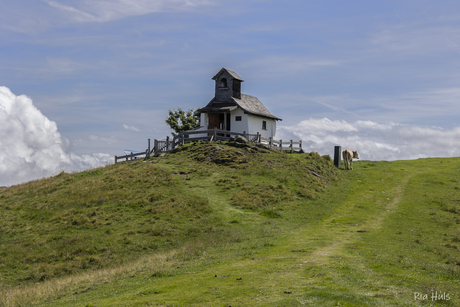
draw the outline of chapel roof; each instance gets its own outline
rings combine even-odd
[[[236,107],[240,107],[244,111],[250,114],[261,116],[278,120],[283,120],[275,116],[261,103],[257,97],[245,94],[241,94],[241,99],[236,98],[232,96],[232,101],[222,102],[217,101],[214,97],[204,108],[197,110],[199,113],[216,112],[220,111],[223,112],[233,111]]]
[[[243,110],[247,112],[255,115],[259,115],[263,116],[277,120],[281,120],[282,119],[275,116],[261,103],[257,97],[249,95],[243,94],[241,94],[241,99],[240,99],[233,97],[233,98],[236,102]]]

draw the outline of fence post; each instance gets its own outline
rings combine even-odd
[[[166,151],[169,151],[169,136],[167,136],[166,141]]]
[[[300,147],[299,151],[302,152],[302,140],[299,140],[299,147]]]
[[[341,160],[341,155],[340,157],[341,151],[341,146],[335,146],[334,149],[334,165],[338,168],[340,168]]]
[[[292,155],[293,152],[293,140],[290,140],[290,151]]]
[[[243,135],[245,139],[248,139],[246,133],[246,131],[243,131]]]
[[[156,155],[158,151],[158,140],[154,139],[154,155]]]
[[[215,127],[214,126],[213,136],[213,140],[216,141],[217,139],[217,131],[216,133],[217,128]]]
[[[148,150],[147,148],[145,159],[149,158],[150,156],[151,146],[150,139],[148,139]]]
[[[185,143],[185,136],[182,132],[181,139],[181,145],[183,146]]]
[[[269,140],[269,147],[271,150],[272,146],[272,138],[270,135]]]
[[[115,164],[117,164],[117,156],[116,155],[114,156],[115,160]]]
[[[259,132],[257,132],[256,141],[256,142],[260,143],[260,138],[261,136]]]
[[[282,146],[283,142],[282,144],[282,139],[280,139],[279,142],[280,151],[282,152]]]

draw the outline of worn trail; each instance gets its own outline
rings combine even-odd
[[[297,228],[282,239],[277,241],[271,249],[262,253],[254,252],[253,256],[246,259],[218,264],[187,276],[178,277],[174,280],[178,294],[190,282],[203,284],[205,291],[187,294],[190,300],[190,306],[214,306],[213,297],[219,301],[228,300],[230,306],[236,305],[249,306],[257,302],[275,306],[281,302],[286,306],[316,305],[315,299],[305,295],[305,289],[325,286],[328,282],[333,284],[336,273],[334,267],[345,257],[348,250],[357,249],[356,245],[366,233],[378,231],[387,216],[396,210],[405,186],[412,176],[406,173],[395,180],[390,173],[382,176],[372,184],[362,185],[360,174],[349,174],[354,177],[355,185],[352,191],[348,191],[347,197],[338,207],[333,214],[318,223]],[[174,289],[169,289],[168,298],[174,297]],[[226,211],[225,202],[219,203],[221,210]],[[213,201],[218,201],[218,196],[212,196]]]

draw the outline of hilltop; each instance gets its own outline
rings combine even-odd
[[[3,222],[0,226],[2,236],[0,260],[0,270],[7,273],[0,276],[0,284],[14,286],[44,281],[85,271],[122,265],[145,255],[178,248],[191,240],[206,240],[210,233],[224,234],[238,228],[238,220],[232,212],[247,212],[267,219],[283,216],[282,211],[304,199],[313,199],[331,181],[336,180],[336,172],[329,157],[320,157],[317,153],[291,155],[250,145],[228,146],[226,142],[209,143],[194,142],[176,149],[174,153],[161,157],[116,164],[79,173],[61,173],[56,176],[0,190],[0,208]],[[217,196],[230,205],[222,213],[213,202]]]
[[[334,306],[338,304],[352,306],[415,306],[414,293],[447,292],[451,299],[441,301],[447,305],[456,305],[460,263],[458,226],[460,222],[458,202],[460,159],[428,159],[387,162],[357,161],[353,172],[335,168],[329,156],[321,156],[316,153],[283,153],[252,144],[237,146],[226,142],[198,143],[187,144],[164,156],[112,165],[80,173],[62,173],[56,176],[0,190],[0,212],[3,218],[0,257],[2,305],[87,306],[250,306],[257,303],[267,306]]]

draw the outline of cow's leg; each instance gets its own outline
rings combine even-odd
[[[348,170],[349,165],[348,167],[348,161],[346,158],[344,161],[346,171],[347,170]]]
[[[353,160],[351,158],[350,163],[350,169],[353,170],[352,166],[352,162]]]

